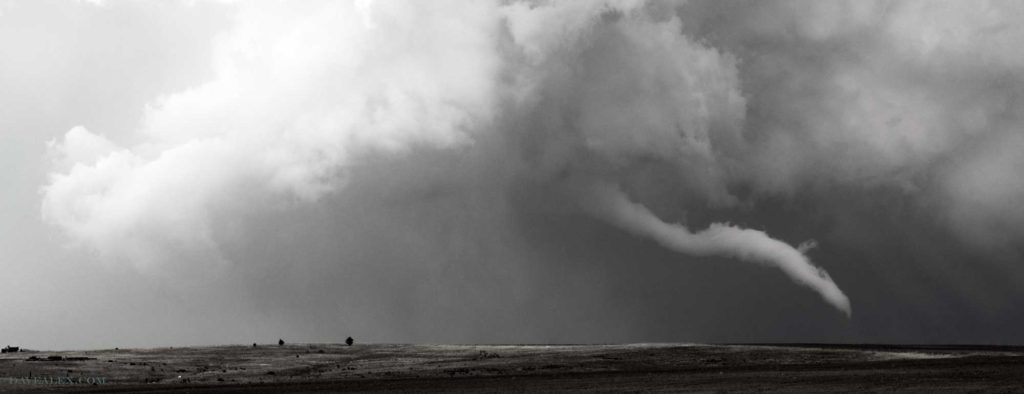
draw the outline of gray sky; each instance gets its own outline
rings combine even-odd
[[[0,341],[40,349],[267,342],[275,340],[450,343],[729,341],[1019,343],[1023,340],[1024,260],[1024,135],[1021,128],[1024,5],[1014,2],[815,1],[575,2],[280,2],[0,1],[0,258],[6,284],[0,288]]]

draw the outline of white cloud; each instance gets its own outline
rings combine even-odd
[[[86,4],[98,7],[103,7],[107,5],[107,0],[75,0],[76,3],[82,4]]]
[[[44,189],[43,218],[65,229],[73,239],[95,249],[108,260],[129,261],[147,269],[182,270],[174,265],[192,267],[221,259],[210,229],[214,213],[252,193],[311,201],[338,187],[352,156],[374,151],[401,152],[410,144],[445,146],[464,144],[473,124],[490,121],[496,61],[492,44],[496,26],[485,4],[469,4],[452,13],[453,3],[416,6],[374,3],[375,30],[366,28],[350,4],[308,4],[297,8],[275,3],[241,6],[234,31],[218,40],[214,59],[217,78],[196,88],[162,97],[148,107],[139,134],[145,137],[143,144],[122,149],[78,126],[53,146],[57,171]]]

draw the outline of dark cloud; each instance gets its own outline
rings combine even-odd
[[[729,2],[650,3],[622,1],[414,6],[388,3],[282,11],[243,6],[232,32],[218,40],[214,81],[165,97],[148,107],[138,145],[118,144],[80,127],[52,145],[56,167],[43,195],[43,216],[114,271],[162,289],[161,298],[145,295],[139,306],[167,298],[163,323],[171,328],[200,315],[220,316],[184,333],[156,330],[179,342],[231,342],[237,333],[274,337],[281,332],[310,341],[339,341],[350,335],[373,341],[466,342],[740,341],[1019,342],[1022,269],[1023,212],[1016,205],[1024,191],[1015,174],[1021,169],[1017,92],[1021,57],[1012,47],[1024,33],[1011,22],[1021,7],[1012,3],[822,2]],[[854,314],[838,313],[848,296]]]

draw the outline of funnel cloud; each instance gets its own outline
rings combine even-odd
[[[612,185],[600,184],[593,188],[587,198],[586,209],[598,217],[635,234],[651,238],[667,248],[684,253],[700,256],[719,255],[776,266],[797,283],[811,288],[832,306],[850,316],[850,301],[836,285],[824,270],[813,265],[804,254],[813,242],[801,244],[798,250],[783,242],[771,238],[761,231],[739,228],[728,224],[714,223],[704,230],[692,234],[684,225],[664,223],[642,205],[631,202],[625,194]]]

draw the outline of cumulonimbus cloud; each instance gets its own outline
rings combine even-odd
[[[343,185],[354,156],[371,152],[396,154],[414,144],[443,147],[465,144],[477,124],[490,120],[498,62],[493,43],[498,27],[489,16],[496,12],[487,4],[438,4],[420,7],[384,3],[369,7],[363,4],[337,3],[292,7],[270,4],[239,6],[235,29],[217,40],[212,61],[217,76],[206,84],[158,98],[148,106],[138,133],[143,143],[122,148],[81,126],[70,130],[63,140],[50,143],[56,167],[43,191],[43,219],[64,229],[76,241],[99,253],[106,261],[122,261],[151,271],[180,266],[198,267],[223,260],[211,230],[216,213],[234,209],[268,209],[265,199],[313,201]],[[252,196],[261,201],[254,207],[245,206]]]
[[[1000,84],[1018,77],[1022,57],[1012,48],[1024,34],[1009,18],[1020,14],[1022,6],[1002,3],[842,2],[736,4],[731,2],[672,3],[625,0],[618,1],[508,2],[469,1],[314,3],[286,7],[280,4],[237,4],[236,26],[217,40],[211,62],[217,76],[201,85],[152,100],[131,146],[78,126],[52,145],[54,168],[42,192],[42,217],[103,259],[157,271],[231,263],[220,252],[216,221],[241,212],[257,212],[291,204],[316,204],[327,194],[344,193],[348,172],[358,170],[368,156],[397,158],[423,145],[453,155],[474,149],[501,151],[494,159],[521,158],[504,173],[554,184],[581,177],[603,184],[671,192],[691,210],[703,207],[755,208],[759,198],[815,197],[817,191],[836,185],[868,194],[879,189],[903,191],[925,211],[938,205],[957,232],[1007,245],[1024,237],[1021,215],[998,215],[1022,195],[1019,183],[1005,182],[1021,165],[1014,153],[1021,145],[1016,84]],[[667,224],[614,186],[573,199],[583,210],[629,232],[649,237],[670,249],[693,255],[720,255],[772,265],[849,315],[850,303],[827,274],[810,263],[803,251],[758,231],[719,224],[695,233],[682,225]],[[656,165],[665,177],[657,182],[638,182],[636,173]],[[496,148],[493,141],[513,142]]]

